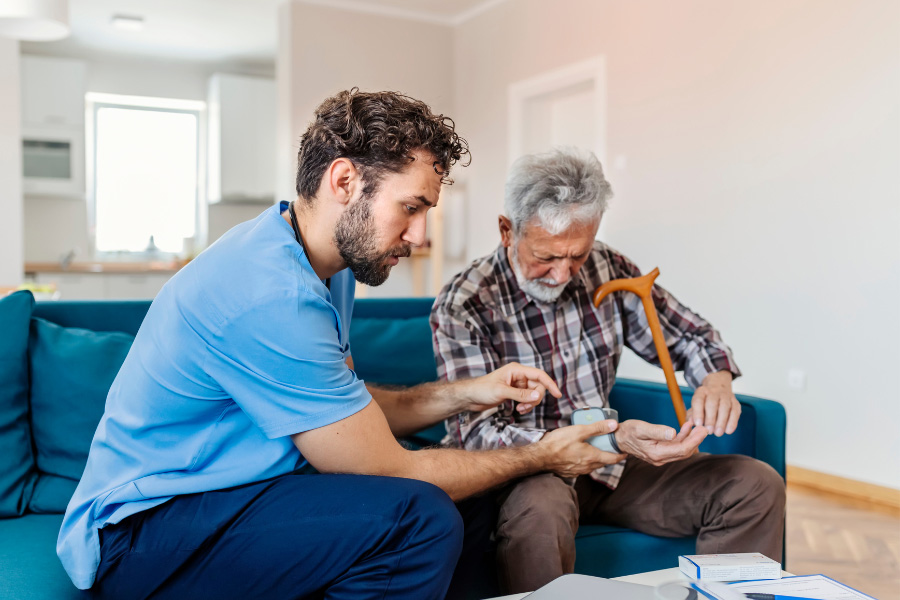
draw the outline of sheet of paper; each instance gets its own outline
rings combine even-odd
[[[817,600],[877,600],[872,597],[853,589],[826,576],[820,574],[815,575],[787,577],[777,580],[753,581],[732,583],[730,587],[738,589],[743,593],[757,592],[816,599]]]

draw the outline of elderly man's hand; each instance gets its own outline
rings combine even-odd
[[[530,411],[544,398],[545,393],[549,391],[554,397],[559,398],[562,394],[553,379],[542,370],[512,362],[484,376],[457,382],[464,388],[459,395],[467,404],[460,409],[476,412],[480,412],[494,407],[508,400],[516,401],[516,409],[521,415]]]
[[[687,421],[692,421],[695,426],[704,426],[710,432],[720,437],[724,434],[731,434],[736,430],[741,412],[741,407],[732,390],[732,374],[727,370],[707,375],[702,385],[695,390],[691,403],[691,408],[687,413]]]
[[[680,432],[676,433],[674,429],[668,426],[651,424],[643,421],[635,420],[627,420],[620,424],[615,434],[616,441],[620,449],[627,454],[637,457],[653,465],[657,466],[687,458],[697,452],[698,447],[709,433],[704,427],[695,427],[691,421],[686,421]]]

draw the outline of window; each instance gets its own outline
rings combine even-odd
[[[157,253],[183,255],[202,245],[201,192],[201,130],[205,103],[171,100],[88,94],[92,131],[92,163],[90,167],[91,227],[94,250],[100,256],[106,253]]]

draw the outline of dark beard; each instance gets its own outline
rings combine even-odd
[[[410,256],[411,248],[407,245],[396,246],[383,253],[377,252],[376,239],[376,229],[371,210],[373,197],[362,197],[348,207],[339,219],[335,228],[334,241],[341,257],[350,269],[357,281],[369,286],[378,286],[385,282],[389,275],[392,266],[386,262],[392,256]]]

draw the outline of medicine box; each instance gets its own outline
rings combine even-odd
[[[685,575],[694,579],[709,581],[740,581],[762,579],[780,579],[782,574],[781,564],[759,553],[737,553],[730,554],[688,555],[679,556],[679,568]]]

